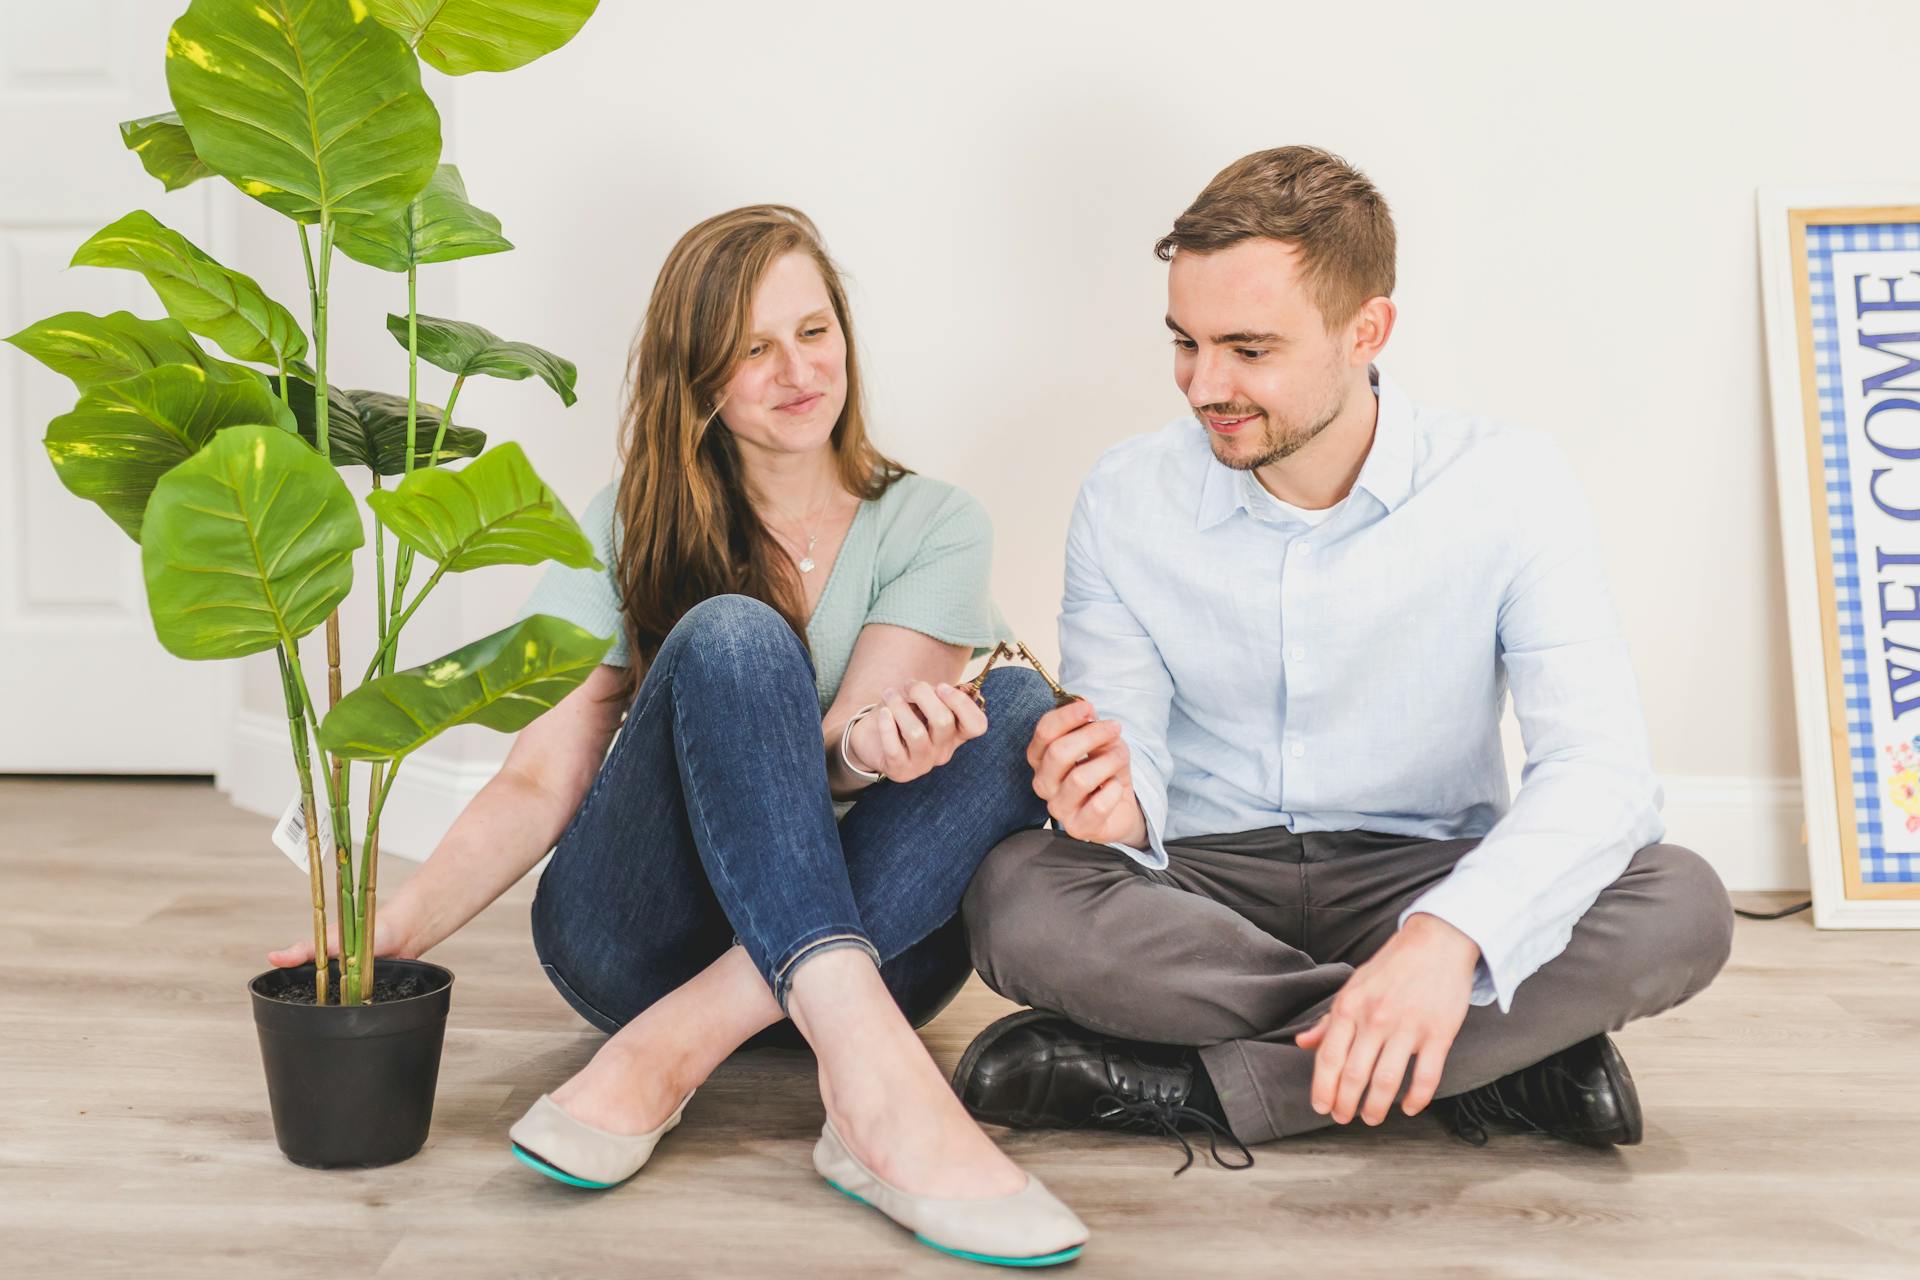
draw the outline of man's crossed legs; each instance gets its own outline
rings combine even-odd
[[[1349,974],[1394,935],[1402,911],[1443,878],[1478,840],[1436,841],[1358,831],[1303,834],[1275,828],[1168,842],[1169,867],[1151,872],[1111,849],[1043,829],[1016,834],[988,855],[963,904],[975,965],[988,985],[1007,998],[1056,1013],[1082,1028],[1121,1040],[1196,1047],[1206,1080],[1193,1091],[1213,1094],[1234,1136],[1248,1144],[1303,1133],[1334,1123],[1309,1104],[1315,1056],[1293,1040],[1322,1017]],[[1636,1019],[1663,1012],[1704,989],[1724,965],[1731,944],[1732,912],[1723,884],[1704,860],[1684,848],[1660,843],[1642,850],[1576,924],[1565,950],[1523,982],[1505,1014],[1495,1004],[1471,1008],[1448,1056],[1437,1096],[1462,1095],[1511,1076]],[[1059,1047],[1033,1043],[986,1056],[970,1050],[955,1081],[964,1098],[994,1073],[1020,1069],[1008,1055],[1059,1058]],[[1187,1085],[1119,1080],[1121,1093],[1172,1089],[1185,1102]],[[1058,1110],[1058,1088],[1042,1081],[1031,1111]],[[1157,1073],[1151,1055],[1127,1070],[1150,1078]],[[1632,1083],[1613,1056],[1626,1092]],[[1031,1123],[1062,1122],[1036,1113]]]

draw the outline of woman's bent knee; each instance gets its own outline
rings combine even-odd
[[[740,640],[792,634],[792,630],[778,611],[762,601],[739,594],[725,594],[707,598],[689,609],[674,627],[671,636],[687,633],[688,637],[703,642],[736,642]]]
[[[803,645],[781,614],[763,601],[732,594],[709,597],[685,613],[665,640],[657,660],[697,676],[727,681],[757,681],[788,675],[805,675],[811,685],[811,666]]]
[[[986,703],[989,736],[1019,746],[1023,753],[1041,717],[1054,706],[1050,688],[1038,672],[1027,668],[1002,667],[989,672],[982,683],[982,695]]]

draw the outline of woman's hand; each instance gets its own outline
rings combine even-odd
[[[395,918],[392,912],[377,907],[373,955],[378,958],[415,959],[419,950],[411,944],[403,921]],[[295,967],[313,961],[313,939],[308,936],[281,950],[269,952],[267,958],[275,968]],[[328,926],[328,951],[330,958],[339,955],[339,920],[330,916]]]
[[[854,727],[847,745],[854,762],[896,783],[911,781],[948,762],[961,744],[983,735],[988,725],[987,715],[965,692],[949,684],[932,685],[920,680],[903,692],[896,688],[884,689],[881,706],[861,717]]]

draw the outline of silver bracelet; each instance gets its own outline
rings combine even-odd
[[[853,775],[870,782],[882,780],[883,774],[865,769],[854,763],[849,753],[848,746],[853,727],[862,717],[878,709],[881,704],[867,704],[854,713],[845,724],[840,743],[840,757],[845,768]]]

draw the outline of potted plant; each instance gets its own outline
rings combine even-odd
[[[316,957],[329,958],[329,892],[339,948],[325,964],[263,973],[249,983],[279,1145],[294,1162],[321,1167],[382,1165],[411,1156],[426,1140],[453,974],[433,963],[374,958],[380,816],[406,758],[448,727],[474,723],[513,733],[577,687],[612,643],[553,617],[535,616],[419,666],[398,667],[400,633],[444,575],[505,563],[598,566],[588,540],[515,443],[484,450],[484,433],[454,424],[454,408],[467,377],[540,378],[571,406],[575,366],[550,352],[416,310],[419,267],[512,248],[493,217],[469,203],[457,169],[440,163],[440,117],[421,84],[420,59],[449,74],[510,70],[565,44],[590,16],[597,0],[193,0],[171,29],[165,56],[172,111],[122,124],[123,143],[169,191],[218,176],[294,223],[310,288],[307,329],[248,276],[219,263],[145,210],[127,214],[80,245],[73,264],[136,270],[150,282],[169,319],[63,312],[6,339],[75,383],[79,402],[48,426],[45,445],[60,480],[139,542],[148,603],[159,641],[176,656],[197,660],[276,654],[299,799],[284,826],[304,843]],[[328,281],[336,252],[406,278],[407,308],[387,325],[409,354],[406,396],[340,388],[329,378]],[[375,602],[374,656],[351,691],[343,690],[338,609],[353,587],[354,554],[367,540],[362,513],[339,468],[369,470]],[[419,401],[419,359],[454,375],[444,408]],[[348,803],[357,761],[367,762],[367,814],[357,847]],[[317,700],[302,639],[323,631],[325,702]],[[434,566],[409,594],[418,559]]]

